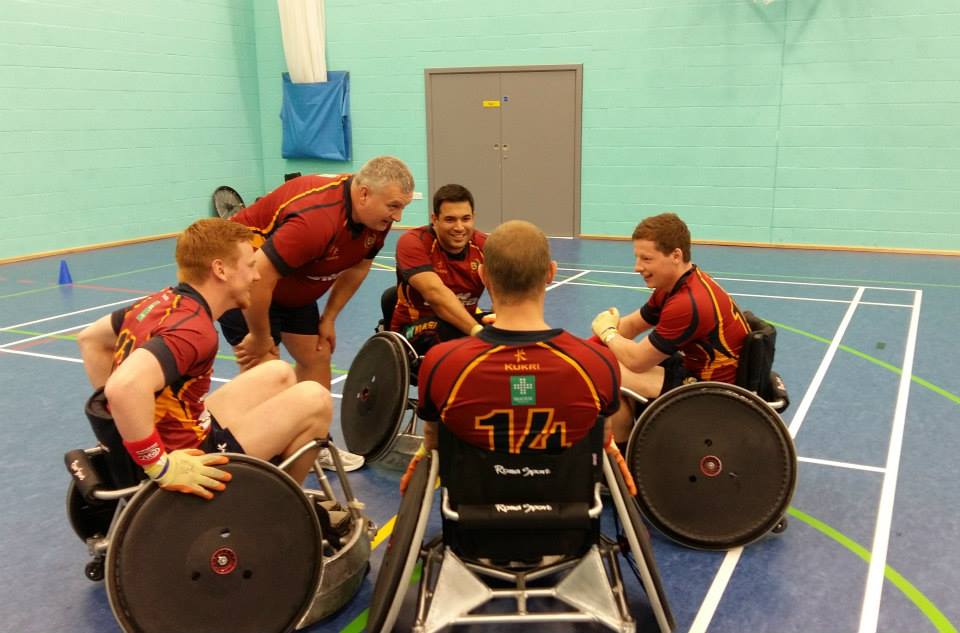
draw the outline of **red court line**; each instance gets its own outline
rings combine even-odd
[[[11,347],[10,349],[21,351],[46,343],[60,340],[64,339],[58,339],[50,337],[51,338],[42,338],[31,341],[18,345]]]
[[[126,288],[120,288],[89,284],[82,284],[74,283],[72,287],[80,288],[100,290],[121,292],[140,295],[147,295],[155,291],[149,291],[137,290]]]

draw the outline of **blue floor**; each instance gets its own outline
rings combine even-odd
[[[777,368],[789,387],[793,404],[783,417],[795,436],[801,466],[787,531],[728,554],[687,550],[654,533],[655,552],[680,632],[948,632],[960,625],[960,558],[958,516],[960,489],[954,482],[960,433],[960,375],[952,367],[958,346],[955,324],[960,298],[956,258],[723,247],[695,246],[694,261],[720,281],[742,306],[777,324]],[[118,631],[102,586],[82,577],[87,551],[69,527],[63,507],[67,481],[61,457],[68,449],[94,444],[81,410],[88,389],[73,336],[81,327],[125,302],[174,282],[171,239],[160,241],[0,266],[0,403],[5,414],[0,430],[0,504],[1,587],[0,630],[21,633]],[[631,243],[556,239],[551,245],[561,268],[557,286],[547,294],[547,318],[553,324],[585,336],[595,312],[615,304],[623,312],[641,306],[649,294],[632,270]],[[341,378],[378,318],[380,290],[393,282],[393,235],[363,286],[339,318],[334,378]],[[386,525],[397,509],[399,473],[374,466],[351,475],[351,485],[379,526]],[[359,631],[384,546],[375,548],[371,573],[357,598],[337,615],[308,629],[315,632]],[[214,375],[223,380],[237,374],[224,342]],[[652,627],[645,596],[634,585],[631,599],[640,620]],[[61,258],[68,263],[74,284],[57,285]],[[536,628],[536,630],[601,630],[592,626]]]

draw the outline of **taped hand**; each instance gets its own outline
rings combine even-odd
[[[592,331],[598,338],[606,344],[617,332],[620,316],[618,308],[612,307],[600,313],[595,317],[592,323]]]

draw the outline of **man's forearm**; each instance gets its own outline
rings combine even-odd
[[[330,290],[330,294],[324,308],[322,318],[327,319],[335,319],[359,288],[369,271],[372,260],[363,260],[371,263],[364,266],[360,265],[351,268],[343,272],[337,279]]]
[[[470,334],[473,327],[477,325],[477,320],[472,317],[465,306],[460,302],[452,291],[445,287],[441,291],[437,291],[425,297],[439,318],[457,328],[466,334]]]

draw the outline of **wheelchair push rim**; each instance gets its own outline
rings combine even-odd
[[[232,474],[231,483],[210,502],[193,495],[167,492],[150,482],[133,497],[118,521],[106,561],[106,585],[111,608],[124,631],[148,633],[212,633],[227,630],[237,633],[290,632],[302,618],[314,598],[323,571],[321,527],[310,501],[292,478],[272,465],[250,456],[230,454],[230,463],[220,467]]]
[[[640,417],[631,434],[626,458],[636,480],[638,491],[637,500],[644,515],[660,532],[683,545],[697,549],[724,550],[749,544],[776,528],[787,510],[796,484],[797,459],[793,441],[780,418],[761,398],[749,391],[727,383],[701,382],[679,387],[653,401]]]

